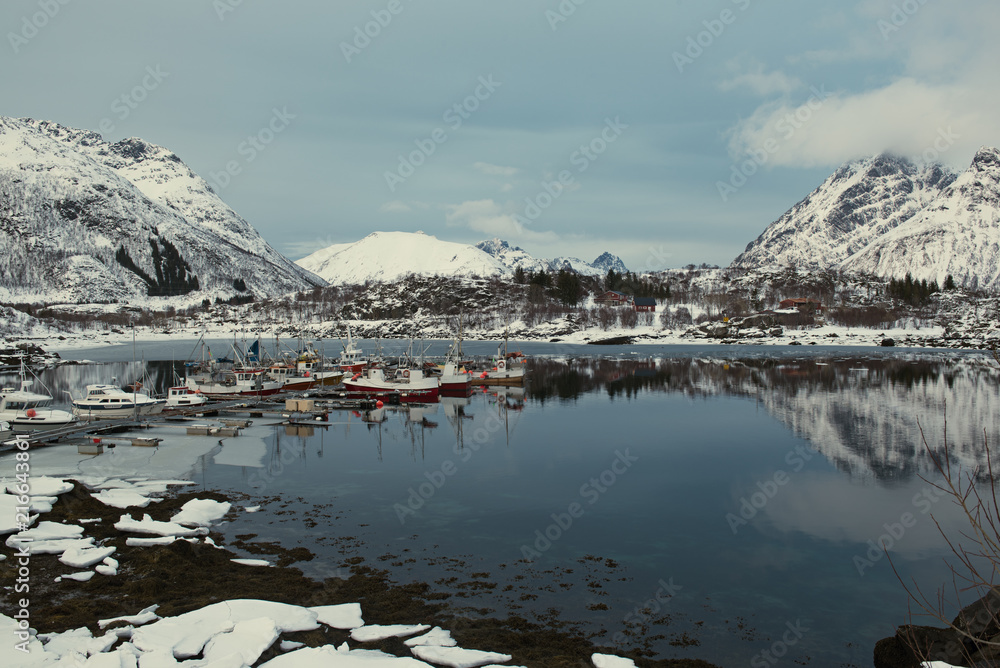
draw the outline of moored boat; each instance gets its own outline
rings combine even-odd
[[[35,430],[56,428],[76,421],[75,415],[67,411],[48,408],[48,404],[54,399],[49,395],[29,391],[34,381],[27,380],[23,358],[21,359],[20,384],[19,389],[7,388],[0,390],[0,421],[6,422],[15,430]]]
[[[505,344],[501,344],[496,355],[492,361],[491,368],[481,372],[474,382],[481,385],[500,386],[516,386],[524,384],[525,370],[524,363],[511,364],[504,352]]]
[[[193,391],[185,385],[172,387],[168,389],[164,410],[175,410],[201,406],[208,403],[207,398],[201,394]]]
[[[425,378],[419,369],[399,369],[399,380],[386,379],[382,368],[370,367],[343,381],[345,389],[350,393],[368,396],[376,396],[386,392],[399,393],[401,402],[437,402],[439,395],[439,386],[437,378]]]
[[[264,369],[247,367],[239,368],[221,368],[212,363],[197,367],[187,374],[185,381],[186,387],[211,399],[216,398],[254,397],[270,396],[282,390],[282,382],[265,379]]]
[[[138,383],[134,386],[121,387],[109,384],[93,384],[87,386],[87,393],[82,399],[73,399],[72,404],[73,415],[85,419],[125,419],[159,414],[165,406],[166,400],[153,398],[140,391],[142,385]]]

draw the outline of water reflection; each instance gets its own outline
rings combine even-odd
[[[952,460],[970,468],[985,465],[984,438],[996,443],[1000,428],[1000,373],[988,358],[936,359],[829,359],[779,360],[757,359],[651,359],[627,361],[578,357],[555,360],[533,360],[528,398],[544,403],[552,399],[575,400],[590,392],[605,391],[609,398],[629,400],[644,392],[681,393],[690,397],[731,396],[752,398],[799,436],[806,439],[841,470],[853,476],[874,479],[886,484],[934,473],[933,462],[922,444],[921,431],[935,457],[943,455],[946,430]]]

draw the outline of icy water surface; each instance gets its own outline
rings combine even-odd
[[[954,508],[919,477],[935,475],[920,439],[920,427],[939,453],[946,420],[956,462],[969,467],[983,462],[983,433],[995,442],[998,431],[997,373],[982,356],[861,353],[843,350],[803,351],[691,349],[669,358],[661,350],[617,349],[602,357],[583,356],[594,348],[552,349],[533,358],[526,390],[476,390],[472,396],[426,407],[369,413],[331,412],[329,427],[273,427],[263,446],[241,448],[240,439],[228,439],[192,473],[204,488],[243,492],[264,507],[224,528],[229,536],[256,534],[255,540],[309,548],[318,558],[299,566],[315,576],[346,575],[348,559],[359,557],[403,581],[420,580],[453,594],[451,602],[473,614],[548,619],[553,610],[611,647],[633,647],[638,638],[650,639],[657,656],[702,658],[722,665],[871,665],[872,645],[904,621],[907,598],[878,542],[889,545],[891,560],[904,578],[914,578],[929,591],[945,583],[947,549],[930,516],[956,531],[962,527]],[[77,367],[57,374],[92,373],[100,367]],[[152,365],[165,378],[170,366]]]

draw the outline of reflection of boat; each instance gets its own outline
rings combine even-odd
[[[112,419],[154,415],[161,412],[166,404],[165,400],[152,398],[139,391],[142,385],[119,387],[115,385],[95,384],[87,386],[87,396],[72,401],[73,413],[79,417],[87,419]]]
[[[405,369],[401,371],[401,377],[400,381],[385,379],[382,368],[370,367],[348,379],[343,381],[344,386],[349,393],[368,395],[379,395],[387,392],[400,393],[400,402],[434,402],[438,401],[439,391],[438,380],[434,378],[425,378],[419,369]]]
[[[165,410],[179,409],[200,406],[208,403],[206,398],[202,395],[192,390],[186,386],[177,386],[169,388],[164,409]]]
[[[24,362],[22,357],[20,375],[20,389],[6,388],[0,390],[0,420],[6,422],[14,429],[47,429],[62,426],[72,422],[76,419],[69,411],[51,409],[47,407],[52,400],[51,395],[35,393],[28,390],[34,382],[26,379]]]

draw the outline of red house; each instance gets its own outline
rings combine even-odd
[[[656,302],[655,298],[643,297],[638,297],[634,299],[633,304],[635,311],[640,312],[655,312],[656,306]]]
[[[619,291],[609,290],[595,297],[595,303],[600,304],[606,304],[614,306],[619,306],[627,304],[631,301],[631,298],[627,295]]]
[[[784,300],[779,303],[779,308],[785,309],[796,308],[801,312],[818,311],[822,311],[823,307],[820,301],[809,298],[793,298]]]

